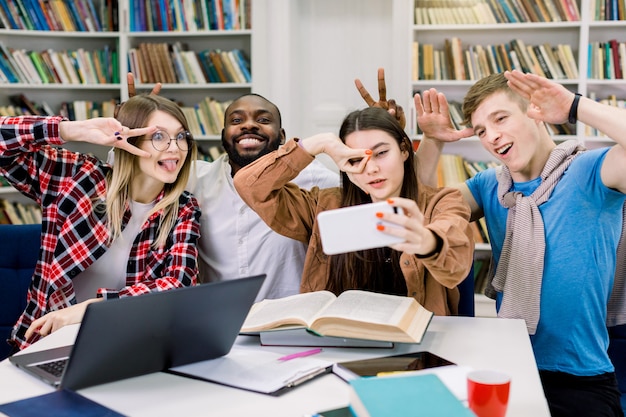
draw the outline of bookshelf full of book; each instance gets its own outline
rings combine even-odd
[[[626,106],[626,0],[589,0],[403,0],[395,14],[395,27],[407,27],[407,40],[404,50],[397,54],[405,65],[404,73],[408,94],[406,109],[413,109],[412,94],[434,87],[444,93],[451,104],[452,121],[458,126],[462,125],[460,107],[465,93],[475,81],[491,73],[514,69],[541,74],[562,84],[572,91],[617,106]],[[579,122],[575,125],[548,126],[557,142],[574,138],[589,148],[607,146],[613,143],[602,134]],[[459,158],[453,164],[493,163],[494,159],[483,149],[477,138],[468,138],[458,142],[446,144],[443,152]],[[483,236],[477,236],[477,259],[489,258],[490,248]],[[420,136],[414,113],[410,114],[408,131],[418,141]],[[471,176],[471,169],[466,167],[464,176]]]
[[[405,3],[410,9],[409,38],[408,49],[404,51],[409,57],[407,76],[411,94],[432,87],[444,92],[453,105],[453,122],[460,124],[460,104],[468,88],[477,80],[488,74],[513,69],[537,73],[562,83],[572,91],[622,107],[626,98],[626,36],[619,36],[626,28],[626,2],[622,0],[449,0],[409,0]],[[550,126],[557,141],[575,138],[588,147],[605,146],[611,143],[600,133],[581,124]],[[414,117],[410,133],[419,136]],[[406,108],[413,107],[411,101]]]
[[[43,115],[60,114],[74,120],[100,116],[112,116],[116,105],[128,98],[126,72],[133,72],[137,92],[150,92],[157,82],[162,84],[161,94],[179,103],[187,115],[192,133],[198,142],[202,158],[212,160],[221,153],[220,132],[223,125],[223,111],[230,101],[242,94],[253,91],[253,37],[251,0],[49,0],[38,2],[30,0],[0,0],[0,115],[38,114]],[[106,158],[107,149],[72,143],[73,149]],[[17,198],[17,193],[3,192],[6,199]]]

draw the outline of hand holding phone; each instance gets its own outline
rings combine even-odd
[[[405,241],[403,239],[377,230],[377,225],[382,224],[387,228],[400,227],[393,223],[387,222],[376,217],[377,212],[397,213],[403,211],[385,202],[378,202],[324,211],[318,214],[318,224],[324,253],[330,255],[387,246]]]

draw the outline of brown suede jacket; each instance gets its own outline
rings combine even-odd
[[[301,189],[290,181],[315,158],[298,146],[296,140],[290,140],[286,145],[238,171],[234,178],[234,184],[241,198],[276,232],[293,239],[308,243],[308,247],[301,284],[301,292],[324,290],[329,279],[329,257],[323,253],[317,222],[317,214],[323,211],[340,207],[340,188],[321,189],[314,187],[310,191]],[[444,242],[441,251],[427,258],[403,253],[400,260],[409,295],[413,297],[426,308],[438,315],[449,315],[458,313],[459,292],[456,287],[469,273],[473,261],[474,241],[468,220],[470,212],[459,191],[451,188],[436,189],[419,184],[418,207],[423,212],[426,226]]]

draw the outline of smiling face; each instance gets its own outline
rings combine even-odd
[[[285,133],[281,126],[279,110],[273,104],[262,97],[255,95],[245,95],[234,101],[227,109],[225,113],[224,128],[222,132],[222,144],[229,157],[233,175],[241,168],[254,161],[260,157],[277,149],[284,142]]]
[[[138,174],[132,179],[133,200],[141,202],[150,202],[154,200],[165,184],[170,184],[175,182],[177,178],[189,151],[180,149],[177,145],[175,139],[170,142],[168,148],[162,151],[155,149],[150,139],[146,137],[138,140],[135,145],[151,154],[149,158],[138,157],[136,161]],[[147,120],[146,126],[157,126],[161,131],[165,132],[172,138],[176,138],[177,134],[185,130],[179,121],[171,115],[156,109]]]
[[[404,162],[408,156],[408,151],[401,151],[396,139],[386,132],[381,130],[357,130],[345,136],[345,143],[348,147],[372,150],[372,155],[362,173],[357,174],[351,173],[347,174],[351,182],[370,195],[373,202],[384,201],[391,197],[397,197],[401,195],[404,176]]]
[[[538,177],[546,162],[554,143],[547,134],[544,124],[527,116],[519,101],[513,98],[506,91],[498,91],[484,99],[478,106],[471,116],[471,123],[484,148],[488,151],[498,160],[508,167],[514,181],[528,181]]]

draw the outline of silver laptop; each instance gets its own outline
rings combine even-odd
[[[9,358],[12,363],[35,376],[58,388],[75,390],[95,385],[165,370],[173,367],[223,356],[229,352],[265,278],[265,274],[251,277],[212,283],[90,304],[87,308],[74,345],[31,353],[17,353]]]

